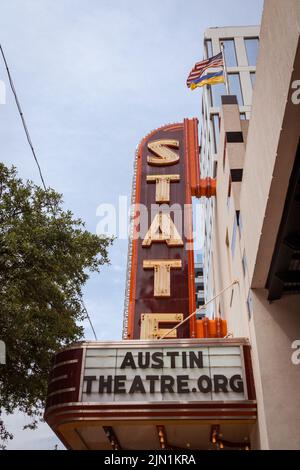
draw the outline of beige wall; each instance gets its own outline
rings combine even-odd
[[[265,286],[284,205],[300,132],[300,106],[291,102],[291,83],[300,77],[300,49],[299,42],[300,20],[300,0],[266,0],[261,28],[259,56],[251,119],[247,130],[247,123],[239,121],[239,111],[237,105],[224,105],[222,111],[220,142],[218,155],[217,190],[213,223],[213,271],[215,293],[219,291],[236,279],[240,280],[233,293],[230,289],[216,302],[215,310],[221,309],[222,315],[227,319],[229,332],[236,336],[249,336],[252,347],[253,366],[258,406],[258,423],[252,434],[252,447],[260,449],[300,449],[300,365],[294,365],[291,360],[293,340],[300,339],[300,295],[283,296],[279,301],[268,302]],[[227,198],[230,169],[244,167],[242,183],[232,183],[231,198]],[[225,144],[225,131],[243,131],[246,144],[240,143]],[[234,252],[231,247],[234,228],[235,214],[238,209],[241,215],[241,228],[236,230],[236,238]],[[244,254],[246,261],[246,269],[244,273],[242,262]],[[247,298],[251,298],[250,309],[247,304]]]
[[[249,330],[245,298],[245,280],[243,274],[242,262],[243,242],[241,238],[239,229],[236,226],[236,235],[234,252],[232,249],[232,242],[236,212],[239,208],[239,199],[240,183],[231,182],[231,197],[228,199],[228,188],[229,184],[230,168],[242,168],[245,151],[245,143],[227,143],[225,146],[225,132],[230,131],[241,132],[242,130],[239,114],[239,109],[237,105],[227,105],[222,108],[221,117],[221,123],[220,144],[218,156],[217,185],[217,192],[214,217],[215,221],[213,243],[213,265],[216,293],[220,291],[231,284],[235,279],[239,279],[239,285],[233,288],[233,294],[231,289],[218,299],[215,306],[215,311],[219,311],[219,302],[222,315],[227,319],[228,325],[228,330],[236,336],[249,336]]]
[[[291,363],[292,340],[300,338],[300,295],[287,296],[272,303],[268,302],[265,287],[276,240],[299,138],[300,107],[291,102],[291,83],[300,77],[300,59],[299,42],[300,20],[300,2],[296,0],[267,0],[265,4],[261,29],[261,39],[259,56],[257,66],[256,87],[254,91],[252,117],[250,121],[245,158],[243,182],[241,192],[241,211],[243,223],[243,231],[250,287],[252,287],[252,303],[253,309],[250,324],[250,336],[253,346],[254,368],[259,408],[258,447],[274,449],[300,449],[300,410],[298,402],[300,387],[300,367]]]
[[[240,107],[240,112],[244,112],[248,118],[251,110],[252,86],[250,72],[255,72],[256,67],[248,65],[248,62],[244,38],[251,38],[259,36],[260,26],[235,26],[233,27],[217,27],[209,28],[205,31],[204,40],[209,39],[212,41],[213,54],[220,52],[220,39],[230,38],[234,40],[238,66],[228,67],[228,72],[238,72],[240,76],[244,105]],[[213,125],[211,121],[212,117],[220,112],[220,108],[215,103],[213,107],[210,100],[210,92],[209,87],[204,87],[202,98],[202,125],[200,142],[202,147],[200,160],[201,174],[204,177],[208,176],[215,177],[215,164],[217,160],[215,151]],[[204,265],[205,293],[206,301],[215,295],[214,286],[212,260],[212,251],[211,234],[213,230],[212,219],[212,215],[214,211],[214,199],[208,199],[203,202],[204,207],[206,236],[204,242]],[[213,314],[213,310],[209,304],[207,311],[209,316]]]
[[[266,428],[261,427],[261,434],[267,433],[269,446],[270,449],[300,449],[300,408],[299,404],[300,390],[300,365],[293,365],[291,358],[293,350],[291,346],[293,341],[300,338],[300,296],[287,296],[271,304],[266,300],[267,292],[263,289],[254,289],[252,293],[253,305],[253,320],[254,324],[262,390],[264,408]]]
[[[244,223],[246,253],[252,287],[264,288],[273,252],[286,194],[299,136],[300,107],[293,104],[290,98],[292,81],[300,77],[300,52],[298,48],[299,42],[300,20],[300,0],[266,0],[262,19],[260,47],[256,73],[256,82],[253,97],[252,113],[249,126],[247,146],[245,160],[243,182],[241,193],[241,211]]]

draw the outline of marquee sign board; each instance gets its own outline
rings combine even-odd
[[[114,402],[165,402],[186,400],[190,401],[237,401],[246,399],[244,370],[243,365],[243,354],[241,346],[219,346],[161,347],[154,347],[133,349],[112,347],[100,348],[89,348],[86,353],[84,368],[82,390],[82,401],[103,403]]]
[[[46,413],[53,408],[60,406],[65,407],[67,403],[109,408],[114,408],[123,405],[127,409],[135,404],[143,404],[146,410],[157,404],[199,403],[218,403],[245,402],[255,399],[249,344],[245,339],[205,339],[201,340],[170,339],[159,341],[151,341],[93,342],[76,345],[57,354],[50,378]]]

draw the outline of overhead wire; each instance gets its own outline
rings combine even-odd
[[[17,94],[8,65],[1,43],[0,45],[0,50],[5,66],[10,86],[11,89],[14,96],[15,100],[18,110],[23,126],[26,136],[29,145],[33,156],[35,161],[38,168],[39,174],[45,191],[47,190],[45,182],[39,162],[34,148],[32,142],[26,122],[24,116],[19,100]]]
[[[86,314],[90,324],[92,330],[96,341],[98,341],[98,339],[92,322],[86,307],[84,302],[82,298],[81,301],[81,302],[84,310]]]
[[[12,92],[14,97],[15,101],[21,120],[23,126],[27,141],[31,150],[34,159],[38,169],[39,174],[44,190],[47,191],[47,187],[46,186],[45,181],[41,167],[37,157],[36,151],[35,151],[29,131],[24,115],[18,96],[12,77],[4,51],[0,42],[0,52],[4,63],[10,86]],[[81,299],[81,303],[84,311],[88,319],[94,335],[97,341],[97,336],[89,314],[85,305],[83,299]]]

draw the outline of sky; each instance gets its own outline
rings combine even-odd
[[[181,121],[186,117],[200,117],[201,105],[201,90],[190,91],[184,83],[193,64],[203,58],[203,35],[206,28],[216,26],[260,25],[263,0],[227,0],[126,0],[0,0],[0,38],[47,185],[63,194],[64,206],[85,221],[88,230],[95,233],[100,219],[99,206],[106,203],[118,208],[120,195],[130,197],[135,149],[145,134],[167,123]],[[121,338],[127,252],[127,240],[117,239],[110,251],[111,265],[103,267],[100,274],[92,274],[84,289],[84,300],[93,322],[99,340],[117,340]],[[0,59],[0,79],[6,84],[6,104],[0,104],[0,158],[6,165],[16,165],[20,177],[40,183],[38,171],[27,143],[8,82],[3,64]],[[30,420],[19,413],[5,418],[8,428],[16,436],[7,449],[53,449],[56,444],[63,448],[47,424],[41,424],[36,431],[23,431],[22,427]],[[90,327],[85,323],[85,339],[94,339]]]

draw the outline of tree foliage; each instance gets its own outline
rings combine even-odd
[[[18,178],[14,167],[8,168],[0,163],[0,339],[5,341],[7,354],[6,365],[0,365],[0,407],[3,412],[12,413],[17,408],[35,419],[42,413],[47,387],[47,383],[53,354],[62,347],[80,339],[83,334],[83,328],[78,324],[86,317],[81,303],[82,287],[87,280],[89,271],[99,271],[100,266],[109,262],[108,249],[112,242],[111,238],[96,235],[85,230],[83,222],[79,219],[75,219],[70,211],[63,210],[61,195],[50,189],[45,191],[29,181],[25,182]],[[4,427],[0,420],[0,437],[10,438]]]

